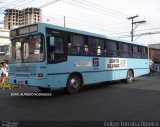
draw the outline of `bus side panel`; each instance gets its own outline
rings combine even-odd
[[[146,59],[140,59],[126,58],[127,62],[127,67],[123,69],[110,69],[110,70],[106,68],[107,64],[106,60],[109,58],[99,57],[93,57],[73,56],[68,56],[67,61],[65,62],[54,64],[48,64],[47,71],[47,75],[48,85],[50,85],[52,87],[65,87],[69,76],[72,73],[78,73],[82,74],[84,84],[90,84],[102,82],[107,81],[117,80],[121,79],[125,79],[127,75],[128,70],[131,69],[133,70],[134,76],[135,77],[149,73],[149,66],[148,62],[150,62]],[[96,67],[96,62],[98,63]]]
[[[112,72],[114,76],[114,80],[116,80],[125,79],[127,74],[128,69],[124,70],[117,70]]]
[[[105,81],[110,80],[111,77],[112,79],[112,74],[107,72],[105,68],[107,67],[105,67],[106,65],[106,61],[104,57],[91,57],[77,56],[79,57],[75,56],[69,56],[68,59],[68,66],[69,70],[72,74],[72,72],[77,72],[81,74],[82,74],[83,78],[84,85],[89,84],[91,84]]]
[[[63,62],[61,63],[56,63],[48,64],[47,69],[47,82],[48,86],[55,88],[58,87],[65,87],[66,85],[67,80],[70,72],[69,73],[68,64],[67,62]]]
[[[108,75],[107,77],[107,72],[94,72],[90,73],[84,73],[83,75],[84,85],[97,83],[107,81],[111,80],[109,79],[112,78],[112,75]]]
[[[149,69],[135,69],[134,72],[134,77],[137,77],[143,75],[149,74]]]
[[[129,59],[128,62],[128,69],[133,69],[134,73],[134,77],[136,77],[150,73],[149,72],[149,60],[147,59]]]
[[[48,75],[47,79],[49,87],[55,88],[64,87],[66,86],[67,79],[69,75],[70,74],[60,74],[56,75]]]
[[[135,77],[147,74],[149,73],[149,63],[148,59],[139,59],[129,58],[125,58],[127,61],[127,67],[123,69],[113,69],[112,72],[113,78],[112,78],[108,80],[114,80],[125,79],[127,75],[127,73],[129,69],[133,70],[134,77]],[[111,73],[110,71],[109,74]]]

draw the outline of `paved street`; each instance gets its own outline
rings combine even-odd
[[[67,95],[64,90],[60,90],[52,91],[52,96],[47,97],[29,96],[11,96],[11,94],[19,93],[17,94],[26,93],[37,93],[39,89],[33,88],[16,88],[12,90],[0,90],[0,120],[27,121],[31,120],[34,121],[107,121],[112,120],[116,121],[123,120],[160,120],[160,75],[154,75],[150,77],[140,77],[135,79],[134,83],[128,84],[122,83],[118,81],[114,82],[109,82],[85,87],[80,93],[73,95]]]

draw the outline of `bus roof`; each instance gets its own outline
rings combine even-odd
[[[50,28],[64,31],[71,32],[84,35],[92,36],[100,38],[109,39],[111,40],[123,42],[133,44],[144,46],[147,46],[148,48],[148,44],[146,44],[138,42],[130,41],[118,38],[112,37],[105,35],[95,33],[83,31],[84,30],[80,30],[64,27],[55,25],[39,22],[41,23],[34,23],[37,24],[44,28],[46,27]],[[26,25],[28,26],[33,25],[35,24],[29,24],[31,25]],[[18,28],[22,27],[26,27],[24,26],[21,26]],[[16,27],[15,29],[17,29]]]

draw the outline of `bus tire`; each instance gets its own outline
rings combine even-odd
[[[78,93],[81,87],[81,79],[78,75],[74,74],[73,74],[71,75],[70,75],[67,81],[66,89],[69,94],[73,94]]]
[[[128,70],[126,78],[126,83],[132,83],[133,81],[134,76],[132,70]]]
[[[46,92],[50,92],[51,88],[47,88],[39,87],[37,88],[41,91],[39,92],[44,92],[42,93]]]

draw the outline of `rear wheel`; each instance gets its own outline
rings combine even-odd
[[[67,83],[67,84],[66,88],[68,93],[71,94],[78,93],[81,87],[81,80],[79,76],[75,74],[74,74],[70,76],[69,77]]]
[[[133,77],[133,72],[130,70],[128,70],[126,78],[126,82],[128,83],[132,83],[133,81],[134,75]]]
[[[39,87],[37,88],[41,91],[39,92],[50,92],[51,88],[47,88]]]

